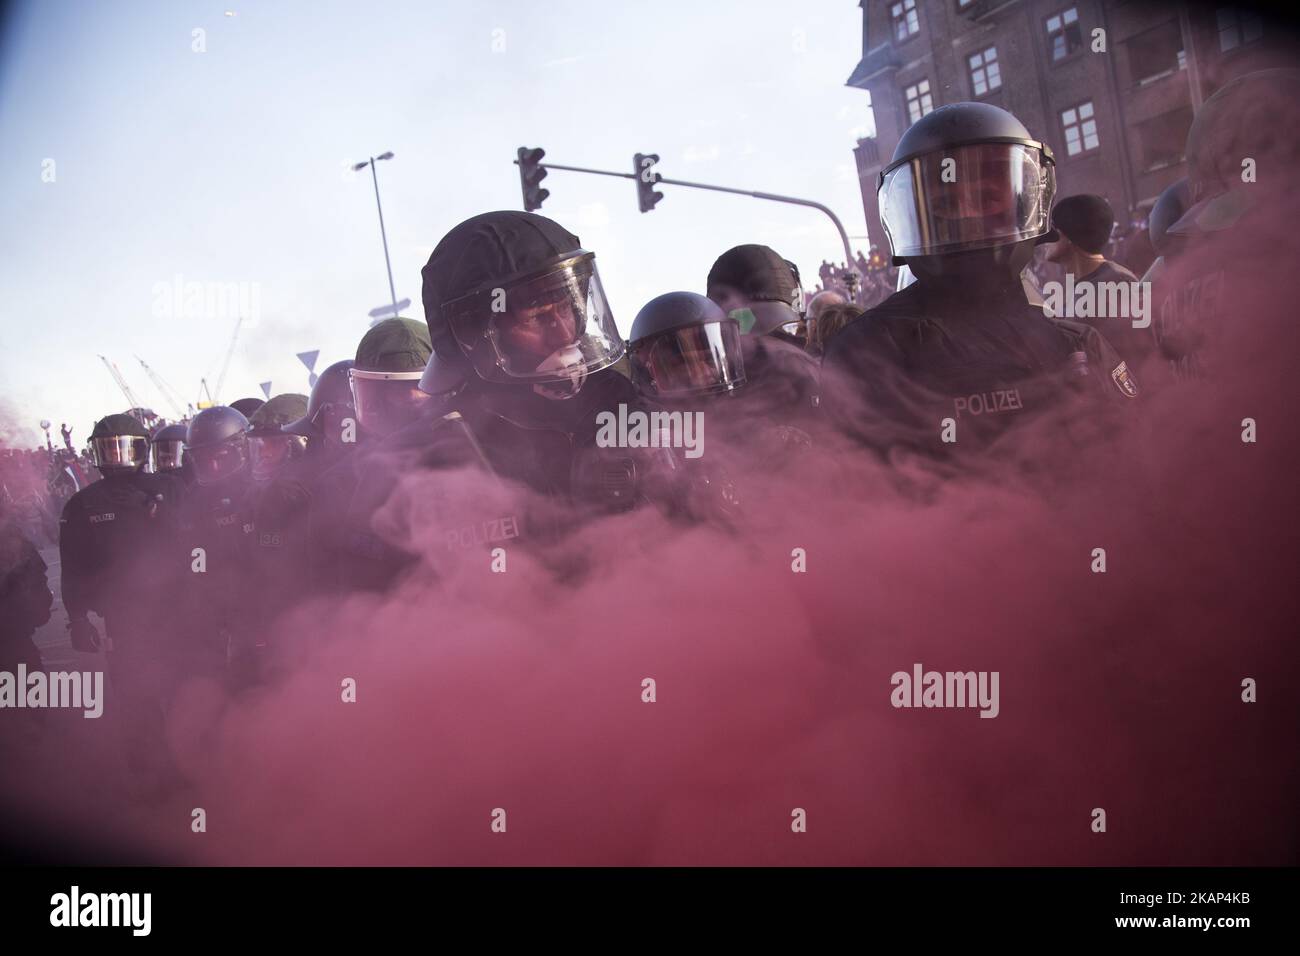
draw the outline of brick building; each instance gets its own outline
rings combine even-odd
[[[867,91],[876,135],[859,140],[854,151],[869,232],[883,246],[876,195],[877,176],[909,124],[940,105],[971,100],[988,102],[1013,112],[1035,137],[1049,144],[1057,160],[1058,197],[1088,191],[1108,198],[1120,223],[1143,219],[1162,189],[1187,173],[1182,153],[1195,108],[1229,79],[1261,68],[1297,65],[1293,25],[1270,22],[1268,15],[1240,5],[1144,0],[860,0],[863,16],[863,56],[846,85]]]

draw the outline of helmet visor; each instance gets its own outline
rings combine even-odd
[[[144,464],[148,458],[148,440],[143,437],[126,435],[92,438],[90,444],[94,464],[100,468],[133,468]]]
[[[739,327],[733,320],[672,329],[639,342],[630,351],[630,364],[634,381],[644,390],[660,396],[668,396],[727,391],[737,388],[745,382]]]
[[[237,473],[249,462],[248,439],[241,435],[236,440],[226,441],[211,445],[189,448],[189,454],[197,481],[204,485],[216,484]]]
[[[483,380],[508,383],[567,382],[613,364],[624,354],[624,344],[613,321],[592,253],[583,253],[561,263],[545,273],[518,280],[505,287],[482,290],[444,305],[444,313],[460,348]]]
[[[299,436],[288,434],[249,437],[249,452],[254,480],[263,481],[274,477],[286,463],[300,455],[305,447],[306,440]]]
[[[880,217],[895,257],[927,255],[981,248],[1033,238],[1050,231],[1049,212],[1055,190],[1054,165],[1038,148],[1016,143],[964,145],[914,158],[884,173],[878,192]]]
[[[184,442],[180,440],[173,440],[169,441],[157,441],[152,444],[151,453],[152,468],[155,473],[159,473],[177,470],[183,467],[184,451]]]
[[[432,400],[432,396],[419,390],[419,381],[423,372],[373,372],[353,368],[350,372],[356,418],[365,432],[377,436],[385,436],[416,420]]]

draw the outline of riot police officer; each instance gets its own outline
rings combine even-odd
[[[1152,323],[1146,331],[1150,349],[1159,356],[1160,361],[1151,363],[1144,368],[1144,379],[1155,379],[1158,386],[1178,380],[1179,357],[1187,351],[1187,344],[1167,324],[1169,302],[1155,296],[1156,290],[1167,291],[1163,278],[1172,263],[1176,262],[1186,246],[1186,237],[1175,234],[1169,230],[1184,216],[1192,201],[1189,181],[1185,176],[1165,188],[1155,202],[1148,217],[1148,233],[1156,257],[1140,280],[1152,293]]]
[[[1294,286],[1297,244],[1295,224],[1300,200],[1288,176],[1276,172],[1293,169],[1300,156],[1300,70],[1268,69],[1240,76],[1218,89],[1198,110],[1188,134],[1185,150],[1188,164],[1191,206],[1166,231],[1165,246],[1172,240],[1178,245],[1153,286],[1156,316],[1151,328],[1174,378],[1199,383],[1219,377],[1216,338],[1251,334],[1257,325],[1253,316],[1272,313],[1280,306],[1287,308],[1297,299]]]
[[[707,297],[684,291],[663,294],[649,301],[636,315],[629,335],[627,348],[632,382],[656,401],[667,403],[717,395],[739,396],[746,382],[739,321]]]
[[[225,664],[241,674],[256,651],[252,623],[256,608],[243,601],[243,590],[254,562],[255,528],[252,515],[252,469],[248,433],[251,427],[247,419],[232,407],[216,406],[200,411],[188,425],[185,452],[192,462],[197,482],[183,508],[177,565],[188,606],[187,619],[192,626],[187,651],[187,670],[204,674],[219,673]]]
[[[354,365],[353,359],[345,359],[331,364],[321,372],[312,388],[304,415],[282,426],[281,431],[287,434],[297,435],[307,440],[305,457],[311,464],[299,470],[316,475],[330,467],[357,446],[355,411],[352,400],[350,371]]]
[[[1170,232],[1170,228],[1184,215],[1191,204],[1191,193],[1188,179],[1183,177],[1164,189],[1153,205],[1148,217],[1148,233],[1156,258],[1142,277],[1142,282],[1154,282],[1166,266],[1167,261],[1177,256],[1183,250],[1184,238]]]
[[[816,360],[805,352],[801,334],[792,335],[789,330],[803,328],[802,291],[793,265],[768,246],[749,244],[731,248],[716,259],[706,280],[708,298],[737,318],[742,334],[740,345],[748,378],[746,403],[757,415],[762,401],[766,412],[797,420],[804,429],[812,427],[819,389],[819,372]]]
[[[273,396],[252,414],[247,435],[251,482],[247,508],[255,529],[255,542],[241,598],[251,612],[245,617],[255,632],[236,644],[247,652],[236,664],[235,679],[251,684],[266,675],[268,650],[272,646],[279,616],[291,606],[308,574],[309,558],[307,529],[310,496],[298,471],[305,461],[307,438],[282,431],[282,427],[302,419],[308,411],[308,398],[302,394],[288,393]]]
[[[384,587],[407,565],[410,556],[374,532],[372,520],[419,449],[405,446],[400,438],[388,443],[384,440],[412,424],[435,403],[418,385],[432,351],[427,328],[423,323],[397,316],[377,323],[359,341],[355,358],[347,370],[353,418],[339,419],[340,442],[351,436],[357,452],[342,458],[321,478],[310,503],[310,533],[316,564],[311,575],[317,586],[376,589]]]
[[[353,402],[350,372],[355,363],[351,358],[332,363],[318,377],[312,389],[305,413],[297,419],[280,427],[283,433],[306,439],[305,455],[277,480],[278,484],[293,483],[287,490],[305,504],[308,519],[298,535],[305,535],[305,567],[298,565],[304,576],[297,583],[296,593],[325,588],[332,584],[328,577],[334,555],[340,547],[335,530],[355,488],[355,465],[353,454],[364,437],[360,434]]]
[[[283,426],[302,419],[308,408],[308,398],[293,392],[275,396],[258,408],[249,419],[248,441],[251,478],[256,482],[269,482],[304,456],[308,440],[301,436],[283,431]]]
[[[426,325],[411,319],[398,317],[384,320],[369,330],[359,343],[356,358],[348,373],[353,405],[360,430],[369,439],[380,440],[416,420],[431,403],[430,396],[418,387],[432,349]]]
[[[554,221],[528,212],[499,211],[478,215],[456,226],[440,241],[423,270],[423,304],[434,352],[420,386],[438,399],[443,423],[462,432],[467,458],[480,457],[495,474],[520,483],[557,502],[585,501],[595,508],[622,509],[638,497],[635,456],[596,445],[599,412],[642,407],[634,386],[614,367],[625,354],[592,252],[583,248],[578,238]]]
[[[166,685],[166,642],[172,635],[159,625],[157,583],[166,570],[181,486],[176,478],[144,472],[149,450],[149,431],[130,415],[110,415],[96,423],[90,437],[91,456],[104,478],[73,494],[64,507],[60,521],[61,592],[73,648],[88,653],[104,647],[115,696],[121,708],[132,766],[151,765],[159,742]],[[103,641],[87,615],[94,610],[104,621]]]
[[[591,252],[557,222],[531,213],[500,211],[474,216],[450,230],[437,245],[422,272],[425,319],[433,352],[418,385],[431,399],[415,421],[392,434],[366,454],[372,465],[358,484],[350,516],[352,541],[372,548],[373,581],[383,586],[411,564],[420,544],[431,563],[457,563],[472,550],[514,543],[515,539],[548,540],[574,526],[589,510],[602,513],[631,507],[646,497],[645,458],[629,449],[599,445],[600,415],[643,406],[631,382],[614,368],[625,353]],[[401,474],[457,471],[464,468],[485,472],[491,480],[416,483],[437,501],[421,501],[418,527],[403,521],[375,522],[375,517],[413,511],[410,501],[389,500]],[[365,430],[366,402],[359,391],[356,404]]]
[[[161,554],[151,548],[165,540],[167,508],[175,506],[179,493],[175,479],[143,471],[148,457],[149,435],[144,426],[130,415],[110,415],[96,423],[90,437],[91,457],[104,479],[74,493],[64,507],[60,523],[61,592],[74,648],[88,652],[99,649],[99,636],[87,617],[90,610],[103,616],[108,639],[118,644],[113,621],[118,618],[124,635],[134,623],[135,597],[148,590],[149,564]]]
[[[185,423],[172,423],[156,430],[150,441],[150,470],[156,474],[168,474],[180,479],[188,486],[194,482],[193,469],[183,453],[187,427]]]
[[[823,398],[833,419],[848,435],[884,454],[897,445],[938,457],[986,446],[1012,423],[1057,407],[1078,391],[1131,403],[1138,394],[1133,373],[1095,328],[1061,319],[1048,320],[1026,300],[1020,274],[1040,241],[1054,240],[1048,217],[1055,191],[1054,156],[1013,115],[988,103],[958,103],[931,112],[908,128],[878,180],[881,217],[897,265],[907,264],[917,280],[853,322],[829,342],[823,362]]]
[[[699,409],[710,434],[714,481],[730,483],[747,474],[765,474],[785,466],[811,446],[812,438],[802,427],[808,417],[796,404],[773,403],[772,392],[748,382],[744,338],[735,312],[728,314],[710,298],[686,291],[667,293],[649,301],[636,315],[627,343],[632,380],[649,399],[673,410]],[[734,486],[730,491],[732,511],[736,503]],[[728,464],[716,465],[724,453]]]

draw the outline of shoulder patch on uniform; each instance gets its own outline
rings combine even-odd
[[[1111,371],[1111,377],[1116,386],[1125,397],[1134,398],[1138,396],[1138,387],[1135,379],[1128,369],[1126,362],[1121,361],[1119,365]]]

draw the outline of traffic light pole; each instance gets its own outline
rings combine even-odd
[[[760,199],[815,208],[829,217],[837,230],[842,242],[846,259],[846,269],[854,279],[852,284],[857,285],[858,271],[853,258],[848,235],[842,223],[832,210],[823,204],[810,200],[776,194],[666,178],[656,175],[655,183],[730,193]],[[541,163],[541,167],[545,168],[630,179],[638,179],[637,173],[626,173],[547,163]],[[849,291],[856,292],[856,288]]]
[[[816,209],[824,213],[832,221],[840,236],[845,254],[846,268],[851,276],[858,277],[858,271],[854,261],[848,236],[842,223],[832,210],[823,204],[810,200],[758,191],[754,191],[662,178],[659,183],[682,186],[743,195],[759,199],[803,206]],[[856,292],[856,288],[849,291]]]

